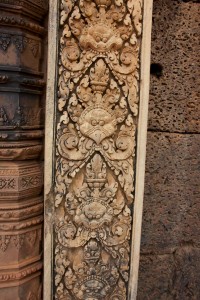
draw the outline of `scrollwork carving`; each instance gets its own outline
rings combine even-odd
[[[127,284],[129,277],[130,238],[134,193],[134,170],[135,140],[137,125],[138,103],[139,57],[142,11],[142,1],[92,0],[73,1],[69,0],[61,0],[61,6],[60,23],[62,30],[60,42],[60,61],[58,87],[58,111],[56,141],[55,208],[55,273],[56,299],[113,299],[125,300],[127,293]]]

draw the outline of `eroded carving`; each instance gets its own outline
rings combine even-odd
[[[55,273],[56,299],[126,299],[127,293],[126,287],[129,277],[130,236],[134,193],[134,169],[135,139],[138,109],[139,52],[140,44],[142,10],[142,1],[89,0],[71,1],[61,0],[61,8],[60,23],[63,29],[60,41],[60,56],[58,104],[59,117],[57,123],[57,132],[56,141],[57,145],[55,213],[55,240],[56,244],[55,253]]]
[[[42,108],[36,108],[38,109],[27,107],[29,106],[23,107],[25,106],[17,106],[15,110],[13,115],[9,119],[8,117],[9,107],[5,108],[6,107],[0,107],[0,126],[8,126],[16,128],[27,126],[32,126],[37,125],[37,126],[41,124],[42,114]],[[29,85],[34,84],[38,86],[43,84],[43,82],[39,83],[38,82],[39,80],[35,82],[34,80],[27,80],[25,84]]]
[[[2,126],[8,124],[8,118],[6,113],[4,107],[0,107],[0,126]]]
[[[14,35],[3,33],[1,33],[0,36],[0,47],[5,53],[12,42],[15,45],[16,49],[19,53],[22,53],[28,46],[31,51],[33,56],[36,57],[37,57],[40,48],[40,44],[38,40],[35,40],[22,35]]]
[[[0,247],[1,251],[5,252],[9,244],[11,236],[7,235],[4,235],[0,236]]]

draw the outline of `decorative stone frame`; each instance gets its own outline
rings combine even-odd
[[[58,50],[59,40],[58,35],[59,13],[59,0],[51,0],[49,4],[49,36],[48,69],[46,113],[45,152],[45,222],[44,237],[45,241],[44,252],[44,299],[47,300],[53,299],[53,287],[54,253],[53,255],[54,241],[55,209],[54,207],[55,199],[54,193],[55,163],[55,146],[56,132],[56,100],[58,76]],[[141,234],[142,214],[144,186],[145,157],[146,153],[146,141],[147,125],[148,103],[149,88],[150,54],[151,30],[152,8],[152,0],[144,0],[143,7],[143,27],[142,32],[140,61],[139,104],[139,115],[137,123],[137,139],[135,167],[135,176],[134,211],[132,229],[132,244],[130,258],[130,266],[129,283],[127,295],[128,299],[136,299],[139,261],[140,243]],[[103,63],[100,68],[104,68]]]

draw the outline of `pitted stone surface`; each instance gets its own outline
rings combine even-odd
[[[147,152],[146,175],[144,209],[142,235],[138,298],[142,300],[173,299],[199,299],[200,295],[200,283],[199,279],[200,261],[200,231],[199,227],[200,221],[200,187],[199,183],[200,173],[200,156],[198,155],[200,146],[200,134],[183,134],[156,132],[148,132]]]
[[[150,104],[149,109],[149,128],[155,130],[183,132],[200,132],[200,108],[199,104],[200,90],[200,75],[199,77],[200,64],[199,51],[200,53],[199,40],[199,19],[200,7],[197,1],[158,0],[154,2],[153,20],[152,43],[152,55],[151,59],[152,63],[156,63],[161,65],[163,70],[161,75],[159,71],[154,70],[151,79]]]
[[[200,281],[199,277],[200,261],[200,249],[194,248],[190,245],[186,245],[176,249],[171,255],[147,255],[149,256],[141,255],[140,267],[139,282],[138,293],[137,300],[142,300],[198,300],[200,295]]]
[[[198,133],[200,132],[199,80],[199,67],[200,63],[199,54],[199,1],[159,0],[154,1],[152,43],[152,53],[151,84],[149,110],[149,128],[147,150],[145,195],[140,265],[137,300],[147,300],[200,299],[200,283],[199,279],[200,261],[200,213],[200,190],[199,186],[200,170],[200,159],[199,155],[200,137]]]
[[[198,155],[200,147],[200,137],[197,133],[192,135],[165,133],[148,133],[145,193],[143,224],[143,230],[141,252],[167,253],[176,247],[186,242],[191,242],[200,248],[200,229],[199,225],[200,221],[200,187],[199,183],[200,173],[200,155]]]
[[[140,261],[140,267],[139,280],[137,300],[170,300],[174,298],[170,297],[170,292],[169,292],[171,285],[173,274],[174,269],[173,268],[173,257],[170,255],[147,255],[149,256],[142,255]]]

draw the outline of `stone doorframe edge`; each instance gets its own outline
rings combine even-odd
[[[48,59],[47,82],[46,105],[45,136],[45,167],[44,198],[45,207],[44,216],[44,267],[43,290],[43,300],[53,300],[53,287],[52,283],[53,273],[53,214],[54,210],[53,195],[54,173],[53,175],[54,157],[54,147],[50,147],[54,142],[55,110],[55,99],[57,91],[57,62],[58,40],[57,31],[59,24],[59,0],[49,0],[49,16],[48,39]],[[143,27],[143,31],[140,62],[140,92],[139,115],[138,127],[137,146],[137,158],[135,184],[135,196],[133,225],[132,236],[132,247],[130,275],[128,295],[128,300],[132,300],[136,299],[137,293],[137,288],[140,250],[141,232],[143,205],[144,188],[145,166],[146,150],[147,128],[149,93],[150,69],[151,28],[152,26],[152,14],[153,0],[144,0]]]
[[[56,123],[55,112],[56,107],[55,105],[55,101],[57,90],[57,79],[56,81],[57,73],[57,62],[58,40],[57,31],[59,24],[59,0],[49,0],[49,15],[48,36],[48,40],[47,79],[46,106],[45,129],[45,152],[44,181],[45,179],[44,188],[44,256],[43,296],[43,300],[49,300],[53,299],[53,286],[52,284],[53,272],[53,214],[54,208],[53,201],[53,193],[54,173],[53,175],[54,167],[54,147],[51,145],[54,144],[54,127]]]
[[[140,65],[140,89],[139,112],[138,126],[137,145],[137,150],[135,186],[135,191],[134,214],[133,218],[132,239],[132,243],[131,264],[129,284],[128,295],[128,300],[132,300],[136,299],[137,293],[138,278],[139,266],[140,252],[141,232],[142,224],[143,204],[144,192],[145,170],[146,151],[147,135],[148,113],[149,94],[150,78],[150,68],[151,46],[152,13],[153,7],[153,0],[144,0],[142,42],[141,48]]]

